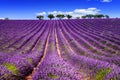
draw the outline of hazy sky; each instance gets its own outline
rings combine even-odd
[[[0,0],[0,18],[8,17],[12,19],[36,19],[36,15],[43,15],[47,16],[47,14],[51,13],[55,14],[62,13],[74,15],[74,17],[75,17],[87,14],[94,14],[98,13],[107,14],[111,17],[120,17],[120,0]]]

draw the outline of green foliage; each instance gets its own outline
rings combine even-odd
[[[109,18],[109,16],[107,15],[104,16],[107,18]]]
[[[88,14],[81,17],[84,18],[105,18],[103,17],[108,18],[110,17],[108,15],[98,14],[92,15],[94,14]]]
[[[58,76],[51,73],[50,74],[49,72],[47,76],[51,79],[57,79],[58,77]]]
[[[18,70],[14,64],[10,63],[4,63],[3,66],[13,74],[16,75],[18,74]]]
[[[97,14],[93,16],[95,17],[93,18],[101,18],[105,16],[102,14]]]
[[[105,68],[107,69],[103,69],[99,70],[95,76],[96,80],[106,80],[104,79],[105,77],[111,70],[110,68]]]
[[[33,60],[31,58],[27,58],[27,60],[31,65],[33,62]]]
[[[76,19],[80,19],[80,17],[76,17]]]
[[[89,14],[85,16],[88,18],[91,18],[95,16],[91,14]]]
[[[86,16],[82,16],[82,18],[86,18]]]
[[[39,15],[35,17],[38,18],[40,20],[41,20],[45,17],[41,15]]]
[[[65,16],[69,19],[73,17],[72,16],[68,14],[68,15]]]
[[[48,18],[50,18],[50,20],[55,17],[54,16],[53,14],[50,14],[49,13]]]
[[[57,18],[61,19],[65,17],[64,14],[60,14],[56,15]]]
[[[49,45],[51,50],[54,50],[55,45],[53,44],[55,43],[50,43],[50,45]]]

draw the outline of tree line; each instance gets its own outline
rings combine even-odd
[[[81,17],[84,18],[109,18],[109,16],[108,15],[98,14],[92,15],[94,14],[89,14]]]
[[[94,14],[86,14],[88,15],[81,16],[81,18],[85,19],[88,18],[86,19],[99,18],[109,18],[109,16],[108,15],[98,14],[92,15]],[[48,14],[48,16],[47,16],[50,20],[56,17],[56,18],[61,19],[65,18],[66,16],[67,19],[71,19],[72,17],[73,16],[68,14],[68,15],[61,14],[57,14],[55,17],[53,14]],[[43,15],[39,15],[35,17],[38,18],[40,20],[44,19],[44,16]],[[76,19],[79,19],[80,17],[76,17]]]
[[[50,14],[47,16],[50,20],[56,17],[57,18],[62,19],[66,17],[69,19],[71,19],[73,17],[70,15],[59,14],[55,16],[52,14]],[[39,18],[37,19],[41,20],[45,17],[43,15],[39,15],[35,18]]]

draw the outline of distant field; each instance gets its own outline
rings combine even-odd
[[[72,19],[70,20],[0,20],[0,80],[120,80],[120,19]]]

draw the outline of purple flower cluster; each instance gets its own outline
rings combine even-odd
[[[72,19],[70,20],[17,20],[0,20],[0,80],[120,80],[120,26],[120,19]]]

